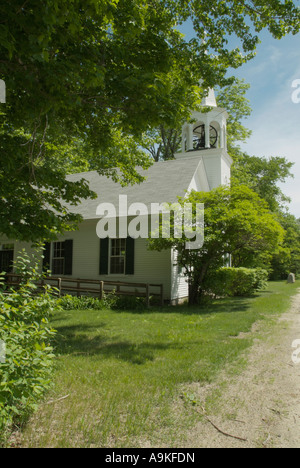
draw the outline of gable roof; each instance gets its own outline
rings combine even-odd
[[[69,206],[70,211],[74,213],[79,214],[86,220],[97,219],[96,211],[99,203],[111,203],[117,208],[119,205],[119,195],[127,195],[128,199],[128,205],[135,203],[144,203],[149,210],[151,203],[172,203],[176,202],[178,196],[184,196],[190,185],[194,175],[201,161],[197,158],[187,158],[154,163],[148,170],[140,170],[139,172],[145,177],[145,181],[140,184],[123,187],[108,177],[99,175],[96,171],[71,175],[66,178],[70,181],[77,181],[83,178],[89,183],[89,188],[97,194],[96,200],[83,200],[77,207]]]

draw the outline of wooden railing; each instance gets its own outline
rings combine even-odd
[[[145,297],[147,307],[149,307],[151,296],[159,297],[161,306],[164,304],[164,292],[162,284],[137,283],[123,282],[106,281],[83,279],[74,279],[63,277],[47,277],[36,283],[37,286],[41,288],[47,284],[56,289],[59,296],[64,295],[67,293],[75,293],[78,297],[85,294],[95,295],[101,299],[103,298],[104,294],[114,293],[117,295],[141,297]],[[21,279],[20,275],[10,273],[6,275],[6,284],[11,287],[20,285]]]

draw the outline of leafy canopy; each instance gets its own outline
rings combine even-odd
[[[248,187],[241,185],[233,187],[222,186],[209,192],[192,192],[187,198],[179,200],[181,204],[192,203],[195,217],[197,204],[204,204],[204,232],[205,236],[203,248],[196,250],[186,250],[186,244],[188,240],[184,234],[181,239],[172,236],[168,239],[163,238],[150,240],[149,247],[154,250],[161,250],[171,248],[175,248],[178,254],[178,265],[184,268],[185,273],[189,280],[190,290],[190,303],[197,303],[203,292],[203,283],[208,275],[222,267],[228,254],[232,255],[236,266],[244,266],[249,267],[258,266],[258,259],[262,266],[266,266],[271,263],[272,256],[279,248],[283,240],[284,231],[274,215],[270,211],[267,203]],[[176,219],[173,218],[172,230],[174,231]]]
[[[299,30],[299,10],[292,1],[219,1],[153,0],[143,3],[137,0],[11,0],[0,4],[0,78],[7,82],[7,105],[1,107],[0,122],[0,230],[10,237],[27,240],[40,240],[72,227],[79,219],[64,208],[66,202],[78,203],[81,198],[87,198],[92,195],[83,180],[74,185],[64,180],[72,162],[79,160],[83,171],[92,167],[101,173],[123,178],[126,184],[140,180],[135,169],[136,164],[146,168],[150,159],[140,149],[139,139],[144,132],[163,125],[174,129],[200,101],[198,82],[203,79],[203,88],[223,83],[228,67],[238,67],[253,57],[261,29],[266,28],[278,39],[288,33],[296,34]],[[188,42],[179,31],[179,25],[190,19],[195,31],[195,38]],[[235,36],[241,44],[241,49],[230,46],[229,37]]]

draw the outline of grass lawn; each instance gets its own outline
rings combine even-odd
[[[53,326],[58,332],[56,345],[58,357],[53,390],[23,431],[22,447],[125,447],[179,447],[188,433],[188,429],[199,417],[188,404],[178,404],[190,398],[184,391],[184,387],[197,381],[202,385],[213,382],[219,372],[225,368],[234,368],[237,373],[245,359],[245,352],[252,342],[253,336],[249,335],[243,339],[233,339],[241,332],[248,332],[256,321],[265,320],[268,325],[280,314],[288,309],[290,301],[300,283],[289,285],[284,282],[271,282],[267,291],[252,298],[239,298],[220,300],[205,308],[171,307],[138,313],[109,311],[58,312],[53,319]]]

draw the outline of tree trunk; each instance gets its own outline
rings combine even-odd
[[[201,289],[202,284],[208,270],[209,264],[207,264],[202,266],[201,270],[196,276],[192,277],[190,282],[189,285],[189,305],[197,305],[200,303]]]
[[[194,305],[198,305],[199,301],[198,286],[198,284],[194,282],[191,284],[189,284],[189,304],[190,306]]]

